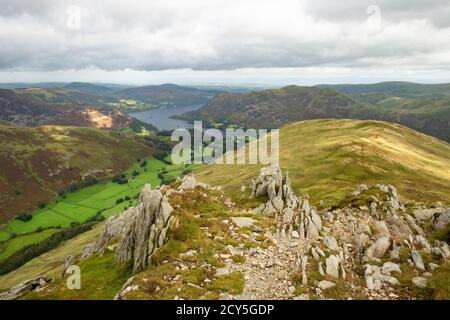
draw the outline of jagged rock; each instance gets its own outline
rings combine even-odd
[[[421,235],[417,235],[416,238],[416,242],[420,248],[421,248],[427,252],[431,252],[431,246],[427,240],[422,236]]]
[[[412,280],[413,285],[414,285],[420,288],[426,288],[428,286],[428,282],[426,278],[422,277],[414,277]]]
[[[386,218],[386,224],[389,230],[392,237],[398,240],[403,240],[408,239],[411,234],[412,236],[412,232],[411,230],[405,222],[396,214]]]
[[[443,230],[447,227],[450,222],[450,209],[448,209],[448,210],[439,214],[436,214],[433,218],[432,224],[435,231],[439,231]]]
[[[306,238],[308,239],[312,239],[312,240],[316,239],[320,236],[319,231],[316,225],[316,223],[315,225],[309,217],[307,221],[306,234]]]
[[[414,218],[410,215],[406,215],[406,220],[409,226],[413,231],[422,236],[425,236],[425,232],[417,225]]]
[[[375,221],[374,224],[374,226],[377,232],[376,231],[376,236],[379,237],[390,237],[391,235],[387,226],[386,227],[386,223],[383,221]]]
[[[387,283],[388,283],[393,286],[398,285],[399,283],[399,282],[395,277],[388,275],[381,275],[381,281]]]
[[[365,268],[364,276],[366,283],[366,287],[370,290],[377,290],[381,289],[382,285],[380,268],[378,266],[370,265],[366,265],[366,270]]]
[[[339,248],[337,242],[335,238],[331,236],[328,236],[324,237],[324,243],[327,248],[331,250],[338,250]]]
[[[300,238],[300,237],[299,233],[295,230],[291,233],[292,238],[296,239]]]
[[[318,287],[322,290],[326,290],[334,287],[335,285],[336,284],[330,281],[324,280],[323,280],[318,283]]]
[[[189,175],[184,176],[178,189],[178,190],[182,191],[191,190],[195,189],[196,187],[200,187],[204,189],[208,189],[210,187],[206,184],[197,182],[197,181],[194,175],[193,174],[189,174]]]
[[[339,276],[339,261],[340,261],[339,257],[338,257],[334,255],[330,255],[325,261],[326,267],[326,274],[336,278],[340,277]]]
[[[401,270],[399,265],[391,262],[387,262],[385,263],[384,263],[381,270],[382,274],[389,275],[393,272],[396,272],[401,273]]]
[[[75,257],[73,255],[69,255],[66,259],[63,267],[62,276],[64,276],[68,268],[75,263]]]
[[[18,298],[36,289],[44,287],[52,280],[44,276],[40,276],[35,278],[25,281],[3,293],[0,293],[0,300],[13,300]]]
[[[321,276],[325,276],[324,270],[323,267],[323,263],[321,262],[319,262],[318,267],[318,271]]]
[[[411,254],[411,258],[414,263],[415,266],[419,269],[423,271],[425,271],[425,267],[421,256],[419,252],[417,251],[412,251]]]
[[[113,241],[118,242],[117,248],[115,254],[115,259],[118,263],[133,260],[133,272],[143,271],[150,262],[151,255],[159,248],[163,245],[166,239],[168,230],[172,225],[172,215],[173,209],[168,202],[167,198],[162,194],[160,190],[151,190],[150,185],[146,184],[143,188],[140,194],[137,206],[129,209],[120,215],[108,219],[100,236],[94,246],[94,252],[103,253],[108,244]],[[193,180],[185,178],[184,181],[192,181]]]
[[[367,248],[365,252],[365,256],[369,261],[374,259],[375,258],[382,258],[390,247],[390,241],[389,237],[380,237],[371,246]]]
[[[370,240],[369,236],[366,234],[358,234],[356,237],[355,243],[356,249],[357,252],[360,253],[364,252],[364,251],[368,244]]]

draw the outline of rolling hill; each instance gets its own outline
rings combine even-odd
[[[286,124],[302,120],[332,118],[342,119],[379,120],[389,121],[401,124],[424,133],[434,136],[449,142],[450,138],[450,98],[446,96],[411,98],[387,96],[383,92],[359,93],[348,94],[338,92],[339,88],[304,87],[288,86],[283,88],[240,94],[222,93],[217,95],[204,106],[198,110],[184,114],[181,118],[189,120],[202,120],[215,123],[236,125],[255,128],[276,128]],[[446,85],[439,85],[439,90],[443,91]],[[394,86],[390,92],[396,91]]]
[[[359,184],[373,185],[378,183],[395,185],[407,200],[425,202],[443,201],[450,204],[450,144],[396,124],[378,121],[340,120],[318,120],[302,121],[282,127],[280,131],[280,165],[283,170],[288,170],[295,190],[309,194],[313,203],[318,204],[318,199],[323,199],[326,205],[334,205]],[[231,192],[238,192],[240,185],[246,185],[258,174],[260,165],[215,165],[197,167],[196,172],[198,179],[216,185],[222,185]]]
[[[318,85],[318,87],[327,88],[333,88],[342,93],[353,94],[359,94],[376,93],[391,96],[405,97],[410,98],[430,96],[436,97],[437,96],[450,96],[450,84],[424,84],[400,81],[393,81],[389,82],[383,82],[372,84],[358,84]]]
[[[72,82],[64,86],[65,89],[74,90],[75,90],[86,93],[97,94],[107,94],[113,92],[114,90],[108,87],[89,83],[81,82]]]
[[[288,123],[303,120],[321,118],[346,118],[359,117],[364,118],[379,117],[376,109],[359,102],[345,95],[338,93],[334,90],[309,87],[301,87],[292,85],[278,89],[274,89],[244,93],[221,93],[217,95],[204,106],[198,110],[183,114],[183,118],[191,120],[202,120],[255,128],[276,128]]]
[[[120,110],[106,105],[102,106],[94,105],[82,99],[92,95],[79,92],[80,91],[68,91],[61,89],[48,89],[33,88],[14,91],[6,89],[0,89],[0,121],[24,127],[30,127],[44,125],[59,125],[89,127],[109,129],[122,129],[132,127],[143,127],[149,130],[155,129],[150,125],[145,124],[125,114]]]
[[[4,223],[17,214],[33,210],[39,205],[46,202],[58,192],[72,186],[81,185],[93,180],[111,176],[124,170],[139,158],[152,155],[155,151],[147,139],[134,135],[102,130],[86,128],[55,126],[48,126],[33,128],[23,128],[0,125],[0,165],[2,169],[0,173],[0,223]]]
[[[206,103],[217,91],[216,90],[202,89],[180,86],[173,84],[163,84],[161,85],[152,85],[130,88],[122,90],[116,92],[116,95],[122,98],[137,100],[141,102],[155,107],[174,106],[182,106],[200,104]]]

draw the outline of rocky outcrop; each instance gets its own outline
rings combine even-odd
[[[28,280],[12,288],[7,291],[0,294],[0,300],[13,300],[18,298],[34,290],[42,288],[48,285],[52,280],[44,276],[40,276],[35,278]]]
[[[450,223],[450,209],[445,210],[447,211],[437,214],[436,213],[433,217],[432,226],[433,224],[433,229],[436,231],[441,231],[448,227]]]
[[[152,254],[165,243],[169,229],[174,225],[173,209],[169,203],[166,196],[158,189],[152,191],[150,185],[146,184],[142,190],[136,207],[129,209],[120,215],[109,218],[106,222],[102,232],[95,244],[88,246],[88,253],[82,253],[85,257],[94,252],[102,254],[111,243],[117,243],[115,250],[115,261],[122,262],[133,261],[133,272],[138,272],[143,270],[150,264]]]
[[[322,228],[322,221],[315,208],[310,206],[308,199],[303,199],[297,196],[292,189],[288,171],[283,179],[283,177],[280,167],[266,167],[261,169],[259,176],[250,182],[251,193],[251,197],[260,197],[264,196],[268,198],[267,202],[262,204],[254,210],[255,212],[268,215],[274,213],[280,232],[284,235],[297,236],[301,239],[305,238],[310,239],[316,239],[320,236],[320,232]]]

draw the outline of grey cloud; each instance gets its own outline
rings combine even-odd
[[[231,70],[239,68],[251,68],[333,66],[357,68],[366,68],[393,64],[413,68],[440,68],[447,69],[450,64],[450,45],[446,41],[450,36],[450,29],[445,27],[449,22],[442,17],[450,10],[448,1],[433,0],[429,1],[395,1],[379,0],[377,4],[367,0],[332,1],[309,1],[303,7],[293,0],[286,1],[283,5],[274,1],[237,1],[233,2],[217,0],[205,2],[194,0],[139,1],[135,0],[121,1],[106,0],[102,1],[20,1],[0,0],[0,70],[34,70],[39,71],[96,68],[106,70],[159,70],[185,68],[200,70]],[[66,8],[73,3],[77,4],[83,9],[81,30],[68,30],[66,23]],[[383,24],[381,30],[373,30],[366,23],[367,18],[366,9],[369,4],[379,5],[382,11]]]

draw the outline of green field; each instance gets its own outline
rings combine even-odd
[[[45,208],[40,209],[33,213],[33,218],[29,221],[25,222],[18,220],[13,220],[0,230],[0,261],[8,257],[13,253],[25,246],[42,240],[61,228],[70,227],[72,223],[77,222],[82,223],[100,212],[105,218],[122,211],[128,207],[135,205],[138,194],[145,183],[149,183],[154,187],[160,184],[159,172],[165,168],[165,178],[180,176],[185,168],[180,165],[171,165],[155,159],[146,160],[146,165],[142,166],[144,160],[135,163],[124,173],[126,177],[131,177],[133,172],[139,172],[139,175],[135,176],[125,184],[120,184],[111,181],[90,186],[74,192],[61,196],[47,204]],[[124,201],[117,204],[117,199],[124,199]]]

